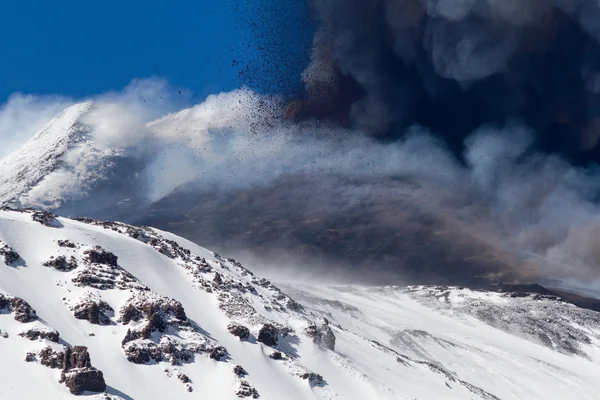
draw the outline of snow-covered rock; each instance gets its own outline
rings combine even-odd
[[[191,398],[195,396],[218,399],[253,398],[274,399],[382,399],[417,398],[496,399],[495,394],[443,367],[374,342],[367,332],[352,331],[337,324],[328,313],[306,309],[269,281],[256,276],[235,260],[222,257],[183,239],[155,229],[87,219],[75,220],[55,217],[56,224],[40,224],[32,218],[34,211],[14,211],[5,209],[0,212],[0,240],[20,255],[21,264],[0,263],[0,398],[63,398],[84,393],[96,398]],[[48,266],[48,261],[60,259],[70,263],[68,268],[62,268],[63,261]]]
[[[33,211],[0,210],[0,241],[19,255],[19,262],[0,262],[0,398],[66,398],[83,393],[97,399],[192,398],[196,396],[215,399],[255,398],[268,399],[566,399],[597,399],[600,392],[600,313],[583,309],[550,295],[505,293],[436,286],[386,287],[374,288],[277,285],[252,273],[235,260],[223,257],[176,236],[156,229],[88,219],[73,220],[52,216],[53,224],[40,224]]]

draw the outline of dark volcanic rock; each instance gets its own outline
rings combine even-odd
[[[91,259],[98,261],[105,261],[115,265],[102,264],[91,262],[88,256],[84,261],[84,265],[77,270],[75,275],[71,280],[76,286],[83,287],[90,287],[102,290],[114,289],[127,290],[131,289],[150,290],[146,286],[141,284],[132,274],[120,268],[116,267],[116,256],[108,252],[110,260],[102,260],[102,252],[98,253],[95,249],[85,255],[91,255]]]
[[[9,246],[0,242],[0,256],[3,256],[6,264],[10,265],[14,263],[20,259],[20,255],[16,252]]]
[[[310,322],[309,326],[303,331],[310,337],[314,339],[317,337],[318,333],[318,329],[315,323],[314,322]]]
[[[54,214],[49,212],[40,211],[36,211],[32,213],[32,220],[46,226],[51,227],[58,227],[61,225],[60,224],[57,219],[57,215]]]
[[[243,377],[249,374],[247,372],[242,366],[239,365],[236,365],[233,369],[234,374],[239,377]]]
[[[249,385],[249,383],[245,381],[241,381],[235,393],[239,398],[250,397],[256,399],[258,399],[260,396],[256,389]]]
[[[171,314],[178,323],[186,323],[187,319],[184,308],[179,301],[163,298],[152,301],[137,303],[130,303],[121,309],[121,321],[125,326],[131,321],[139,321],[146,319],[144,326],[140,329],[136,330],[129,329],[122,342],[122,345],[137,339],[148,339],[153,332],[157,332],[164,333],[167,329],[168,323],[164,320]]]
[[[10,312],[10,300],[11,298],[4,295],[0,293],[0,310],[4,310],[5,309]]]
[[[301,378],[308,381],[311,385],[312,386],[316,385],[320,385],[324,383],[324,380],[322,376],[318,374],[310,372],[307,372],[300,375]]]
[[[268,346],[272,347],[277,345],[278,341],[278,336],[279,332],[278,328],[271,324],[264,324],[259,331],[258,338],[257,336],[257,341],[263,343]]]
[[[124,347],[124,350],[127,360],[133,363],[138,364],[144,364],[148,363],[152,361],[158,362],[162,361],[162,353],[160,349],[154,342],[146,341],[142,343],[131,343]]]
[[[38,354],[40,362],[43,365],[53,369],[63,369],[65,358],[65,352],[61,351],[54,350],[49,347],[47,347],[41,350],[40,350]]]
[[[219,361],[220,361],[226,357],[228,353],[227,352],[225,348],[221,346],[217,346],[211,350],[209,357],[214,360]]]
[[[162,333],[166,331],[167,327],[167,325],[160,313],[156,312],[155,312],[148,318],[148,322],[145,328],[149,333],[154,332],[160,332]]]
[[[77,246],[72,242],[68,240],[60,240],[60,238],[57,242],[59,247],[74,248]]]
[[[147,338],[145,332],[141,331],[128,329],[126,334],[121,343],[122,347],[123,346],[128,343],[135,340]]]
[[[213,281],[216,286],[219,286],[223,284],[223,280],[221,276],[218,272],[216,272],[214,277]]]
[[[64,374],[64,383],[69,389],[72,394],[76,395],[80,395],[86,392],[102,392],[106,391],[106,385],[102,371],[100,371],[95,368],[75,368]]]
[[[132,321],[139,322],[128,330],[122,341],[122,348],[128,360],[133,363],[142,364],[153,362],[167,361],[174,365],[179,365],[185,362],[192,362],[195,354],[212,350],[214,346],[209,346],[209,341],[197,332],[196,328],[188,321],[183,306],[176,300],[158,296],[142,294],[140,297],[134,296],[128,302],[120,311],[120,320],[125,326]],[[181,335],[185,332],[189,336],[184,340]]]
[[[19,336],[25,337],[31,340],[46,339],[56,343],[58,343],[59,337],[59,332],[55,330],[47,330],[31,329],[26,331],[19,334]]]
[[[70,390],[72,394],[79,395],[87,391],[94,392],[104,392],[106,389],[106,384],[104,380],[103,373],[92,366],[90,356],[85,346],[76,346],[71,349],[67,349],[64,355],[63,371],[61,376],[61,380]]]
[[[112,253],[105,250],[98,246],[93,249],[87,250],[83,253],[87,256],[87,260],[92,263],[107,265],[113,267],[117,268],[117,263],[118,257]]]
[[[229,324],[227,328],[230,333],[234,336],[238,337],[241,340],[246,340],[250,337],[250,332],[248,328],[242,325],[241,325],[233,323]]]
[[[112,307],[107,303],[103,301],[95,302],[97,301],[90,301],[82,303],[76,305],[73,310],[74,311],[74,315],[77,319],[86,320],[93,324],[103,325],[107,325],[111,323],[110,317],[106,314],[113,311]]]
[[[68,272],[66,271],[71,271],[78,267],[77,260],[72,255],[67,261],[66,257],[61,255],[55,258],[53,258],[41,264],[46,267],[51,267],[59,271]]]
[[[36,311],[24,300],[20,298],[16,297],[7,297],[1,294],[0,295],[0,310],[6,309],[14,314],[14,319],[20,322],[25,323],[31,322],[37,319]]]
[[[125,325],[129,324],[130,321],[138,321],[142,319],[143,315],[141,310],[134,305],[133,304],[129,304],[127,305],[121,309],[121,322]]]
[[[91,360],[86,346],[76,346],[71,349],[67,349],[65,356],[65,361],[64,370],[68,370],[72,368],[87,368],[91,367]]]
[[[171,314],[179,321],[184,322],[188,319],[184,308],[181,303],[172,299],[160,298],[158,299],[147,299],[137,302],[130,303],[121,309],[121,322],[126,325],[131,321],[139,321],[143,318],[149,319],[154,318],[153,315],[156,314],[160,315],[167,314]],[[157,325],[161,324],[155,321]]]
[[[314,342],[325,348],[334,351],[335,347],[336,338],[330,326],[329,327],[329,322],[325,319],[323,324],[317,329],[315,325],[316,332],[313,338]],[[312,330],[310,327],[309,329],[311,332]]]

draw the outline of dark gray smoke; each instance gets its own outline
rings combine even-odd
[[[329,112],[332,117],[379,136],[396,137],[403,135],[408,126],[419,124],[444,137],[456,154],[461,153],[464,138],[484,123],[502,125],[508,120],[518,119],[536,131],[535,141],[538,148],[560,153],[579,162],[597,158],[597,147],[600,130],[600,6],[594,0],[307,0],[318,26],[313,39],[312,59],[303,76],[307,93],[304,99],[291,105],[288,112],[292,117],[309,117]]]
[[[146,192],[143,201],[123,201],[102,211],[106,217],[168,229],[228,255],[250,250],[262,266],[269,263],[299,272],[329,273],[362,282],[467,284],[493,281],[530,282],[553,278],[567,283],[596,285],[600,280],[600,204],[600,175],[592,161],[598,158],[600,47],[595,36],[598,8],[592,1],[426,0],[311,0],[312,15],[317,23],[311,59],[301,77],[306,86],[304,96],[281,107],[280,100],[245,90],[209,97],[204,103],[143,126],[128,128],[125,118],[100,115],[97,126],[108,126],[110,132],[132,131],[133,135],[109,135],[111,139],[137,137],[133,147],[150,153],[136,182],[122,182],[127,187],[137,184]],[[92,197],[85,214],[99,210]],[[275,45],[268,50],[282,54]]]

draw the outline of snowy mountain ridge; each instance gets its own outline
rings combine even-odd
[[[113,192],[118,192],[118,167],[130,162],[131,156],[122,148],[101,145],[94,136],[93,127],[88,120],[91,114],[99,109],[98,105],[91,101],[86,101],[69,107],[49,122],[20,148],[12,153],[0,159],[0,205],[10,205],[18,207],[33,207],[39,209],[55,210],[67,203],[76,201],[90,196],[94,197],[111,196],[98,190],[102,184],[111,186]],[[114,199],[107,203],[114,204]],[[116,197],[122,199],[120,193]]]
[[[0,385],[0,398],[68,398],[73,394],[86,394],[105,399],[188,398],[197,392],[209,398],[364,399],[439,399],[598,398],[597,376],[600,356],[600,314],[548,296],[488,292],[446,287],[386,287],[376,288],[291,285],[282,290],[233,261],[170,234],[150,228],[86,219],[75,221],[44,212],[4,210],[0,212],[0,353],[0,374],[8,384]]]
[[[20,197],[24,195],[48,175],[60,166],[62,158],[68,150],[84,140],[88,130],[80,121],[83,115],[87,114],[92,107],[92,102],[84,102],[70,107],[53,119],[41,130],[25,143],[23,147],[1,159],[0,160],[0,168],[2,172],[0,180],[0,203],[15,201]]]
[[[100,399],[207,398],[322,399],[600,399],[600,315],[597,302],[586,308],[587,299],[572,301],[571,295],[538,287],[508,285],[478,289],[450,286],[394,286],[372,287],[290,283],[276,285],[245,268],[236,260],[218,255],[187,240],[161,230],[87,218],[71,219],[32,209],[1,208],[0,217],[0,398],[71,398],[78,394]],[[144,163],[122,150],[96,144],[87,117],[96,105],[90,102],[73,105],[50,123],[16,152],[0,160],[0,203],[55,210],[71,200],[65,193],[94,200],[81,209],[87,212],[135,196],[135,179]],[[213,116],[201,107],[189,116],[190,111],[147,124],[161,134],[190,123],[201,127]],[[234,217],[218,226],[237,223]],[[211,219],[201,211],[196,217]],[[108,196],[103,204],[99,199],[104,193]]]
[[[242,398],[291,399],[437,398],[444,393],[447,398],[466,399],[474,398],[497,399],[495,395],[433,363],[408,356],[327,320],[322,312],[308,310],[265,279],[259,278],[232,259],[225,259],[185,240],[151,228],[139,228],[123,224],[85,219],[76,221],[41,212],[4,210],[0,214],[0,331],[0,348],[2,352],[0,398],[67,398],[72,394],[98,394],[99,398],[188,398],[195,392],[214,399]]]

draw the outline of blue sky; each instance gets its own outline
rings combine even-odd
[[[0,4],[0,105],[13,93],[54,94],[72,97],[83,97],[125,87],[132,79],[154,76],[165,78],[174,86],[191,90],[198,101],[209,94],[229,90],[249,83],[260,91],[279,92],[297,88],[301,69],[306,59],[310,43],[310,32],[305,23],[306,12],[303,0],[210,0],[146,1],[130,0],[91,2],[76,0],[63,0],[56,2],[48,0],[2,0]],[[251,71],[241,80],[239,72],[249,65]]]

